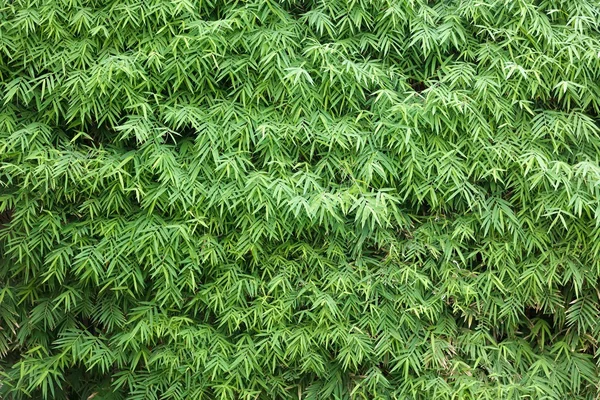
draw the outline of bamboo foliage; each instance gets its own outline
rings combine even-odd
[[[0,397],[7,399],[576,399],[596,399],[600,394],[600,290],[600,7],[595,0],[244,0],[0,0]]]

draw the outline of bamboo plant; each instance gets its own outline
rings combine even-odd
[[[595,0],[0,0],[0,399],[399,399],[411,400],[530,399],[597,399],[600,394],[600,4]]]

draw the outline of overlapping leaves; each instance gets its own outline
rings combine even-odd
[[[8,398],[182,399],[203,398],[590,399],[598,397],[600,233],[600,125],[600,7],[592,0],[208,1],[166,0],[4,0],[0,9],[0,396]]]

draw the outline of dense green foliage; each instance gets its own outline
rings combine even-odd
[[[600,6],[597,0],[259,0],[0,0],[0,398],[97,399],[348,399],[594,399],[599,395],[600,329]]]

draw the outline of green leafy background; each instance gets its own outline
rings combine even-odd
[[[599,394],[600,276],[600,6],[596,0],[252,0],[0,0],[0,396],[4,399],[512,399],[597,399]]]

